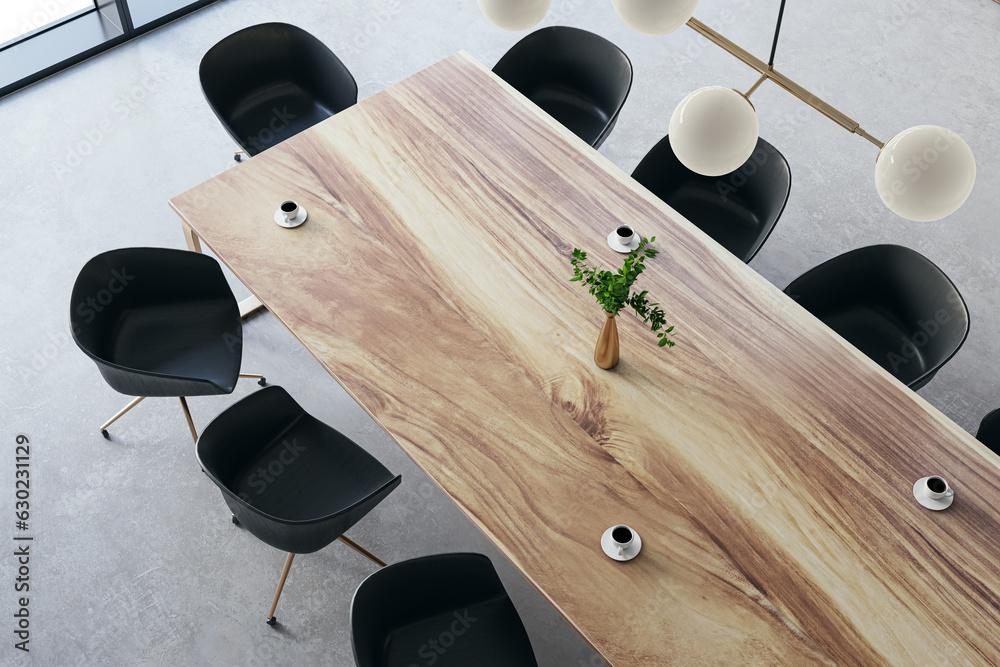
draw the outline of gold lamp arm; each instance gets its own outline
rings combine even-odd
[[[786,91],[798,98],[845,129],[866,139],[881,149],[885,144],[861,128],[859,123],[773,68],[773,59],[777,43],[777,38],[784,7],[783,1],[771,54],[772,64],[766,63],[697,19],[693,17],[687,22],[688,26],[750,67],[756,70],[761,76],[745,95],[749,97],[765,80],[770,80]]]

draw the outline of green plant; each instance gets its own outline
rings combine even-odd
[[[649,324],[652,332],[657,333],[659,347],[673,347],[676,343],[670,337],[674,329],[673,325],[664,329],[665,315],[658,303],[649,303],[647,297],[648,291],[635,292],[630,289],[645,269],[645,260],[656,256],[658,251],[648,245],[655,241],[655,236],[650,239],[642,238],[637,248],[629,253],[617,273],[607,270],[602,270],[603,265],[591,269],[586,262],[588,253],[574,247],[571,263],[574,268],[574,275],[569,281],[578,281],[590,286],[590,292],[607,313],[617,315],[626,305],[631,306],[644,323]]]

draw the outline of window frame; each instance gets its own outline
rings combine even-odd
[[[98,0],[94,0],[94,8],[82,10],[0,45],[0,99],[8,95],[165,25],[220,0],[194,0],[145,24],[138,28],[134,26],[127,0],[104,0],[103,5]],[[101,22],[101,29],[112,34],[98,43],[77,37],[66,40],[59,38],[82,32],[80,21]],[[114,8],[121,25],[109,15],[106,8]],[[5,58],[11,59],[12,64],[6,68],[3,62]],[[28,57],[27,62],[19,62],[15,59],[19,57]],[[67,49],[65,57],[58,53],[62,47]],[[27,72],[22,76],[17,73],[18,67]],[[54,51],[57,55],[54,63],[50,54]],[[46,51],[45,47],[51,43],[53,50]]]

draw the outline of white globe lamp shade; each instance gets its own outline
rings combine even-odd
[[[662,35],[674,32],[687,23],[694,13],[698,4],[698,0],[613,0],[614,8],[621,19],[630,27],[638,32],[649,35]]]
[[[759,125],[753,106],[744,95],[730,88],[714,86],[699,89],[691,93],[676,107],[670,120],[668,136],[672,150],[682,164],[692,171],[705,176],[720,176],[739,169],[751,156],[757,144],[759,133]]]
[[[878,193],[888,208],[902,217],[912,221],[927,222],[938,220],[954,212],[964,203],[972,191],[976,175],[975,157],[967,144],[958,134],[943,127],[922,124],[900,132],[886,143],[876,160],[875,179]]]
[[[534,26],[542,20],[551,6],[551,0],[478,0],[479,7],[483,14],[495,25],[503,29],[511,31],[521,31],[526,30]]]

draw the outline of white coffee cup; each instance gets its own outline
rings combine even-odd
[[[938,476],[930,476],[924,479],[924,492],[927,497],[935,500],[947,497],[954,496],[954,491],[942,477]]]
[[[611,543],[613,548],[617,549],[617,554],[619,557],[623,556],[626,549],[633,544],[635,537],[634,531],[629,527],[625,525],[616,525],[611,530]]]
[[[280,205],[280,209],[283,220],[287,224],[294,220],[299,215],[299,205],[293,200],[286,200]]]
[[[621,245],[626,246],[630,245],[634,238],[634,230],[628,225],[622,224],[617,227],[615,233],[615,238]]]

